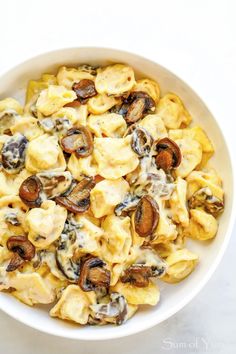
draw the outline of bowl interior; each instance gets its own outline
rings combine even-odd
[[[126,52],[109,49],[95,48],[72,48],[51,52],[34,58],[16,67],[0,78],[0,98],[11,96],[23,100],[25,88],[29,79],[38,79],[42,73],[47,73],[55,72],[59,66],[64,65],[70,66],[86,63],[97,65],[103,65],[114,62],[121,62],[130,64],[139,76],[154,78],[159,82],[162,94],[170,91],[179,95],[192,115],[194,124],[200,124],[205,130],[214,144],[215,154],[211,163],[220,173],[224,183],[226,205],[225,210],[220,219],[218,234],[214,241],[210,243],[188,242],[189,248],[200,256],[200,262],[197,268],[188,278],[177,285],[169,285],[158,281],[161,292],[161,302],[155,307],[143,307],[133,318],[123,325],[118,327],[113,326],[97,327],[79,327],[70,323],[51,318],[48,313],[48,306],[38,306],[31,308],[19,302],[12,297],[4,293],[0,293],[0,308],[8,314],[30,326],[46,332],[64,337],[79,339],[92,340],[106,339],[124,336],[138,332],[161,322],[176,312],[192,299],[194,295],[198,292],[210,277],[223,254],[229,237],[228,227],[230,223],[233,198],[233,184],[232,169],[228,149],[219,127],[211,113],[203,102],[189,86],[172,73],[161,66],[144,58]]]

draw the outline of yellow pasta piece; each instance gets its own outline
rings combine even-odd
[[[50,85],[57,85],[57,80],[55,76],[53,75],[47,74],[43,74],[41,79],[37,80],[30,80],[27,87],[26,96],[26,103],[28,103],[34,100],[34,98],[38,97],[38,96],[42,90],[46,89]]]
[[[20,186],[24,180],[30,176],[30,173],[25,169],[24,169],[21,171],[16,175],[9,175],[4,172],[0,172],[0,197],[8,195],[13,195],[11,196],[17,195],[19,194],[19,190]]]
[[[175,283],[180,281],[187,277],[194,269],[196,267],[198,260],[198,256],[185,248],[184,249],[178,250],[172,253],[167,257],[166,261],[168,265],[168,268],[166,274],[160,279],[162,280],[169,283]]]
[[[188,174],[194,170],[201,161],[202,157],[202,150],[201,146],[198,141],[195,140],[191,138],[185,138],[181,139],[177,139],[176,142],[179,147],[181,151],[182,159],[180,164],[179,167],[175,169],[175,171],[176,175],[184,178],[189,175]]]
[[[155,283],[150,281],[148,286],[142,288],[131,285],[128,283],[123,283],[119,282],[111,289],[120,293],[126,298],[127,302],[133,305],[149,305],[154,306],[159,302],[160,298],[160,292],[158,287]]]
[[[62,293],[61,297],[54,307],[50,311],[50,315],[53,317],[59,317],[59,318],[75,322],[81,324],[87,324],[90,312],[90,305],[95,304],[96,302],[96,296],[93,291],[87,292],[82,291],[78,285],[69,285]]]
[[[132,241],[130,230],[130,217],[118,217],[114,215],[108,215],[102,223],[102,226],[104,230],[104,234],[101,240],[102,245],[101,246],[101,252],[102,258],[106,261],[110,263],[120,263],[125,262],[128,256],[130,248]]]
[[[96,255],[98,255],[99,251],[99,241],[104,232],[101,228],[96,225],[89,217],[85,215],[81,215],[77,214],[75,217],[75,219],[81,227],[80,227],[78,235],[78,246],[79,248],[77,249],[79,253],[88,253]]]
[[[160,100],[157,107],[157,113],[163,120],[166,127],[166,128],[171,129],[176,129],[180,128],[181,125],[188,126],[190,123],[192,119],[189,113],[184,106],[181,100],[177,95],[170,93],[168,93],[160,99]]]
[[[105,93],[109,95],[120,95],[132,89],[135,83],[134,71],[131,67],[121,64],[115,64],[102,68],[98,68],[97,75],[95,80],[95,84],[97,92],[101,94]]]
[[[33,140],[29,142],[26,153],[25,166],[28,171],[34,173],[46,170],[63,171],[66,169],[66,164],[64,156],[62,151],[59,146],[57,138],[55,136],[51,136],[47,134],[44,134]]]
[[[209,159],[213,154],[214,152],[214,148],[210,140],[204,130],[199,126],[195,126],[195,127],[188,129],[184,129],[170,130],[169,133],[169,137],[173,140],[181,139],[187,137],[189,137],[197,141],[201,144],[202,150],[202,159],[200,165],[198,166],[198,170],[204,167]]]
[[[163,121],[161,117],[160,117],[156,114],[150,114],[146,116],[143,119],[138,122],[138,125],[146,129],[150,134],[154,140],[160,139],[166,137],[167,137],[168,134]]]
[[[36,107],[39,112],[46,116],[48,116],[56,112],[66,104],[71,102],[75,100],[77,97],[75,92],[71,90],[67,90],[64,86],[50,85],[49,84],[48,88],[41,91],[36,103]]]
[[[157,244],[159,243],[168,241],[173,240],[177,237],[177,233],[176,226],[172,221],[169,214],[170,214],[170,210],[166,209],[163,201],[159,201],[158,206],[159,204],[159,220],[157,228],[154,232],[154,239],[150,242],[153,244]]]
[[[131,142],[131,136],[127,136],[126,138],[94,138],[94,158],[98,165],[98,174],[105,178],[110,179],[116,179],[121,177],[133,171],[138,166],[139,160],[137,156],[132,149],[130,144]]]
[[[0,242],[1,245],[5,245],[6,241],[9,236],[16,235],[26,235],[25,220],[25,213],[28,209],[18,196],[7,196],[0,198]]]
[[[65,221],[67,217],[67,210],[59,205],[56,205],[54,201],[48,200],[43,202],[40,208],[33,208],[27,213],[25,221],[29,232],[28,234],[28,238],[33,244],[35,246],[42,249],[47,247],[53,242],[60,237],[62,231],[64,226]]]
[[[146,92],[157,104],[160,98],[160,88],[157,82],[151,79],[145,78],[147,79],[140,79],[136,81],[136,83],[132,89],[132,91],[139,91]]]
[[[88,111],[93,114],[103,114],[115,105],[119,103],[120,101],[119,99],[112,96],[109,96],[105,94],[99,94],[89,99],[88,102],[87,107],[88,105]]]
[[[172,213],[172,217],[175,222],[178,223],[182,224],[183,226],[187,226],[189,222],[189,217],[187,207],[186,205],[187,203],[186,195],[187,191],[187,182],[183,179],[181,177],[177,177],[175,185],[175,189],[170,198],[170,205]]]
[[[116,205],[122,202],[129,189],[129,185],[127,181],[121,178],[114,180],[104,180],[96,184],[96,185],[92,190],[90,194],[91,209],[95,217],[98,218],[102,217],[106,215],[112,214]]]
[[[122,115],[117,114],[113,113],[104,113],[106,114],[96,115],[90,115],[88,119],[88,123],[87,123],[90,130],[94,133],[96,137],[102,137],[104,136],[114,138],[118,138],[123,137],[124,134],[127,128],[126,122],[122,116]]]
[[[24,116],[19,119],[16,120],[14,124],[10,127],[10,129],[13,135],[16,133],[20,133],[24,135],[27,139],[29,141],[30,141],[38,137],[43,134],[43,132],[41,128],[40,128],[38,124],[38,120],[36,118],[29,116]]]
[[[19,102],[13,98],[12,98],[9,97],[2,100],[0,100],[0,113],[2,113],[6,111],[10,112],[14,112],[18,114],[18,115],[22,115],[23,113],[23,108]]]
[[[215,237],[218,229],[218,225],[217,221],[212,215],[207,213],[203,210],[197,209],[191,209],[190,212],[190,220],[189,224],[184,230],[184,235],[191,238],[201,240],[207,240],[211,239]]]
[[[214,169],[210,169],[212,170],[200,171],[194,171],[190,173],[186,180],[187,180],[188,185],[187,186],[187,198],[190,199],[193,194],[200,189],[206,187],[210,188],[211,191],[213,195],[214,196],[221,200],[223,200],[224,194],[220,177],[217,175]]]
[[[80,180],[86,176],[91,176],[93,177],[98,174],[98,168],[96,163],[92,155],[89,156],[84,158],[77,158],[75,154],[71,154],[70,158],[69,159],[67,167],[70,172],[75,179]]]
[[[1,281],[0,290],[5,289],[13,288],[15,289],[11,294],[21,301],[28,305],[32,306],[39,303],[42,304],[47,304],[51,303],[55,300],[56,294],[55,290],[50,283],[46,283],[44,278],[39,274],[35,272],[33,273],[20,273],[19,271],[11,272],[7,273],[4,267],[0,267],[0,277]]]
[[[85,79],[94,80],[94,76],[87,72],[83,71],[79,68],[78,69],[74,68],[70,68],[63,66],[61,67],[60,67],[57,74],[57,78],[58,84],[63,86],[68,89],[71,89],[74,83],[76,83],[83,79]]]

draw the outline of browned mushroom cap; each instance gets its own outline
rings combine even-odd
[[[146,103],[145,98],[137,98],[130,105],[125,118],[128,124],[129,123],[133,123],[141,119],[143,116],[145,109],[146,106],[145,105]]]
[[[25,153],[28,141],[25,136],[19,133],[17,133],[4,143],[1,154],[2,160],[2,164],[4,168],[8,173],[13,174],[17,173],[18,172],[24,167],[25,159]]]
[[[188,204],[190,209],[201,208],[202,208],[207,212],[215,216],[218,216],[224,209],[224,202],[219,199],[213,195],[212,191],[207,187],[200,189],[193,194],[189,200]]]
[[[40,194],[41,193],[43,188],[42,184],[37,176],[33,175],[29,177],[21,184],[19,191],[19,195],[23,202],[30,207],[38,207],[41,205],[42,201]]]
[[[85,127],[81,126],[82,127],[68,129],[66,136],[62,138],[61,143],[63,150],[67,153],[71,153],[75,152],[76,156],[79,157],[86,157],[90,155],[92,153],[93,149],[93,140],[91,132]]]
[[[122,282],[125,283],[129,282],[132,285],[139,287],[144,287],[148,286],[149,282],[149,278],[152,277],[152,272],[151,267],[140,265],[134,265],[125,270],[125,271],[121,279]]]
[[[105,264],[102,260],[97,257],[89,256],[82,261],[82,263],[79,284],[83,291],[90,291],[95,290],[96,287],[109,287],[110,283],[110,271],[104,268]]]
[[[135,99],[141,98],[145,98],[145,110],[148,111],[154,111],[155,109],[155,103],[153,99],[152,99],[150,95],[145,92],[141,91],[133,91],[135,92],[131,92],[128,98],[128,100],[133,101]]]
[[[129,123],[133,123],[141,119],[147,111],[155,109],[155,103],[151,97],[146,93],[144,92],[139,91],[135,92],[132,92],[129,96],[127,100],[127,101],[131,103],[127,111],[125,118],[128,124]]]
[[[90,192],[92,188],[94,188],[95,184],[94,179],[91,177],[86,177],[78,183],[72,190],[69,195],[58,197],[55,200],[57,203],[65,207],[65,208],[73,213],[82,213],[86,211],[89,207],[90,205]]]
[[[141,127],[136,127],[133,132],[132,135],[131,146],[134,152],[141,157],[149,154],[150,153],[153,142],[153,138],[152,137],[148,132],[147,130]]]
[[[75,92],[79,101],[83,104],[84,103],[86,103],[87,99],[95,96],[97,93],[94,82],[91,80],[87,79],[83,79],[78,82],[79,83],[74,83],[72,87],[72,88]]]
[[[157,153],[156,160],[156,164],[158,168],[162,168],[164,171],[168,171],[173,168],[177,168],[180,165],[181,161],[181,152],[179,146],[172,140],[168,138],[164,138],[156,142],[154,142],[155,149]]]
[[[7,241],[7,246],[8,250],[12,251],[12,252],[16,253],[24,260],[30,261],[35,255],[35,248],[33,244],[28,240],[26,236],[11,236]]]
[[[159,209],[158,205],[155,200],[151,197],[147,195],[144,195],[139,202],[135,211],[134,219],[135,225],[135,230],[138,234],[139,236],[144,237],[151,235],[156,228],[159,220]]]
[[[10,272],[14,271],[22,265],[23,265],[25,261],[24,262],[24,258],[23,260],[18,253],[14,253],[10,260],[10,261],[6,269],[6,272]]]

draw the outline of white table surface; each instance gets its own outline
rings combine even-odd
[[[210,108],[225,125],[225,135],[236,154],[236,119],[235,115],[236,75],[236,23],[235,19],[236,5],[235,0],[178,0],[174,1],[144,0],[94,0],[63,0],[8,0],[0,2],[0,11],[1,15],[0,26],[1,39],[0,72],[5,70],[27,58],[52,49],[76,46],[104,46],[124,49],[138,53],[155,60],[173,71],[188,82],[205,100]],[[0,311],[0,354],[68,354],[81,353],[114,354],[127,353],[132,354],[151,353],[221,353],[228,354],[235,353],[236,343],[236,238],[235,227],[230,244],[220,265],[212,278],[198,296],[187,306],[167,321],[145,332],[126,338],[100,342],[83,342],[61,339],[38,332],[23,325]]]

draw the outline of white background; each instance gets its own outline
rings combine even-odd
[[[0,31],[1,35],[0,72],[30,57],[51,49],[76,46],[105,46],[129,50],[150,58],[164,65],[188,82],[205,100],[216,116],[224,125],[224,131],[232,150],[236,153],[236,114],[235,110],[236,92],[236,2],[232,0],[165,0],[160,1],[144,0],[76,0],[0,0]],[[151,353],[201,353],[205,352],[230,354],[235,352],[236,344],[236,251],[235,228],[230,244],[224,258],[213,277],[197,297],[181,311],[170,319],[148,331],[130,337],[104,342],[81,342],[57,338],[33,330],[19,323],[0,312],[0,354],[69,354],[80,353],[113,354],[128,353],[132,354]]]

